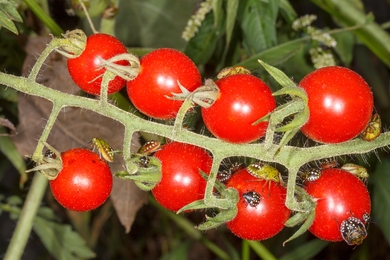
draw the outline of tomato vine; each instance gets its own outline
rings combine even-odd
[[[338,144],[329,144],[310,147],[298,147],[274,143],[273,138],[276,124],[270,124],[267,133],[266,141],[262,143],[246,144],[237,144],[227,143],[221,140],[194,133],[183,127],[183,121],[186,113],[193,105],[191,100],[186,99],[180,109],[173,125],[167,125],[154,122],[141,118],[134,114],[123,110],[108,102],[106,93],[109,81],[116,75],[109,71],[105,72],[102,81],[102,94],[98,100],[63,93],[36,82],[36,78],[46,58],[61,41],[54,39],[43,52],[32,69],[28,77],[19,77],[0,72],[0,83],[26,94],[43,98],[53,102],[53,107],[51,113],[32,158],[35,161],[39,161],[46,141],[60,111],[66,107],[77,107],[92,111],[115,120],[123,125],[125,129],[123,145],[123,155],[128,173],[131,174],[137,171],[137,165],[131,162],[130,146],[132,137],[135,132],[140,131],[151,133],[179,142],[191,144],[208,150],[213,156],[213,161],[205,192],[204,204],[210,207],[216,207],[222,209],[228,209],[232,207],[232,201],[226,197],[216,197],[213,192],[219,166],[225,158],[236,156],[248,157],[268,162],[276,163],[285,167],[288,172],[286,206],[292,211],[310,213],[307,203],[297,201],[294,197],[296,190],[296,181],[299,168],[303,165],[312,161],[349,154],[363,154],[368,153],[376,149],[390,145],[390,132],[385,132],[372,142],[356,139]],[[22,214],[13,238],[11,244],[18,240],[19,247],[23,247],[23,240],[29,237],[22,235],[31,230],[32,223],[47,183],[46,179],[41,174],[36,174],[23,210],[26,214]],[[303,111],[292,105],[285,107],[286,111],[282,111],[282,117]],[[10,251],[6,254],[19,255],[17,253]],[[304,100],[301,95],[298,104]],[[232,194],[236,196],[234,190]]]

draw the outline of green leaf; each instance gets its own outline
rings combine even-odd
[[[15,1],[11,0],[7,1],[1,1],[0,4],[0,26],[4,27],[12,32],[18,35],[18,31],[13,21],[19,22],[23,22],[22,18],[16,9],[18,5]]]
[[[24,180],[27,180],[27,175],[25,171],[26,170],[26,166],[22,156],[19,154],[14,144],[9,136],[0,136],[0,151],[4,154],[17,170],[21,176],[21,181],[24,182]],[[0,133],[4,133],[6,132],[3,127],[0,127]]]
[[[72,230],[70,225],[65,224],[59,224],[41,217],[37,216],[34,222],[33,228],[36,233],[40,238],[42,242],[50,253],[56,259],[62,260],[77,259],[86,258],[88,259],[93,258],[96,256],[94,252],[86,246],[85,242],[81,236],[76,232]]]
[[[9,30],[15,34],[18,34],[18,31],[13,21],[9,19],[9,18],[5,13],[0,10],[0,26],[3,27],[4,27]]]
[[[301,95],[301,92],[303,91],[298,91],[300,90],[294,87],[296,86],[295,84],[287,75],[280,70],[275,67],[271,66],[268,64],[263,62],[263,61],[260,60],[258,61],[266,70],[282,87],[290,90],[290,88],[296,90],[296,93],[294,91],[294,95],[295,94],[302,98],[302,97],[305,98],[307,97]],[[279,90],[281,91],[285,90],[283,89]],[[282,93],[284,94],[290,94],[288,93]],[[281,93],[278,93],[279,96]]]
[[[198,31],[196,35],[189,41],[186,47],[185,52],[197,65],[201,64],[205,64],[210,58],[213,54],[219,40],[222,36],[224,32],[224,13],[220,13],[220,20],[217,27],[214,26],[214,15],[211,11],[206,17]]]
[[[345,0],[330,0],[326,1],[318,0],[310,0],[315,4],[327,11],[336,21],[341,23],[345,27],[360,25],[366,25],[352,32],[384,63],[390,68],[390,34],[384,30],[381,26],[374,22],[368,23],[372,18],[372,15],[367,16],[364,11],[361,10],[354,5],[353,1]]]
[[[0,1],[0,10],[6,14],[9,18],[10,19],[17,22],[23,22],[23,20],[17,10],[18,4],[16,1],[12,0],[8,0],[6,1]]]
[[[184,29],[196,6],[197,0],[180,1],[162,0],[127,0],[125,1],[119,1],[119,11],[116,17],[116,35],[126,46],[149,47],[154,48],[167,47],[179,49],[184,49],[186,42],[181,38],[181,34]]]
[[[215,20],[214,21],[214,25],[216,28],[217,24],[217,23],[219,19],[221,12],[223,12],[222,7],[222,2],[224,1],[220,0],[213,0],[211,4],[212,4],[212,8],[214,15]]]
[[[241,15],[239,21],[244,35],[244,45],[246,49],[248,55],[253,55],[273,46],[277,44],[276,35],[276,20],[278,13],[279,4],[279,0],[260,1],[256,0],[248,0],[244,5],[242,11],[240,10]]]
[[[379,226],[382,231],[384,236],[389,244],[390,244],[390,191],[390,161],[385,159],[384,159],[381,164],[377,164],[377,166],[373,175],[374,179],[375,188],[373,191],[372,201],[373,207],[373,214],[377,220],[376,222]]]
[[[280,64],[286,61],[292,57],[301,50],[307,39],[298,40],[290,41],[267,49],[259,53],[254,55],[236,65],[243,66],[251,70],[259,67],[258,60],[262,60],[266,62],[271,65],[275,66]]]
[[[285,255],[281,258],[278,260],[293,260],[297,259],[302,260],[311,259],[315,256],[329,244],[329,242],[327,241],[322,240],[318,239],[316,239],[306,243],[301,246],[296,248],[292,251],[286,255]]]
[[[338,56],[341,60],[345,66],[349,67],[352,61],[353,55],[353,51],[355,42],[355,38],[352,32],[346,31],[338,33],[332,34],[332,37],[334,37],[337,43],[336,47],[334,49]]]
[[[294,9],[291,5],[288,0],[281,0],[280,3],[280,12],[281,14],[290,25],[294,20],[298,19],[297,18],[297,15]]]
[[[227,0],[227,4],[226,21],[226,46],[229,46],[231,39],[235,23],[238,9],[239,0]]]

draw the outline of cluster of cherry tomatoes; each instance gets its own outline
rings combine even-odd
[[[319,69],[307,75],[298,85],[305,90],[308,98],[309,120],[300,130],[309,138],[320,143],[339,143],[353,139],[366,130],[370,123],[373,110],[373,95],[367,83],[356,73],[346,68],[335,66]],[[349,244],[354,245],[360,244],[367,235],[366,229],[370,215],[370,199],[365,184],[356,176],[344,170],[336,168],[322,169],[318,175],[309,175],[305,180],[305,189],[317,203],[315,219],[309,230],[315,235],[328,241],[339,241],[343,239]],[[164,120],[175,119],[183,101],[170,99],[174,93],[182,93],[181,86],[191,92],[202,86],[202,79],[197,67],[187,56],[176,50],[163,48],[152,51],[140,59],[138,76],[128,82],[118,76],[109,83],[108,94],[116,92],[126,85],[129,99],[138,110],[149,117]],[[201,109],[202,118],[207,129],[216,137],[230,143],[248,143],[256,141],[265,135],[268,123],[264,122],[257,124],[252,124],[276,109],[276,102],[269,87],[260,79],[247,73],[227,73],[214,82],[220,92],[212,105]],[[234,167],[219,174],[226,187],[236,188],[239,194],[238,212],[235,218],[225,224],[236,235],[245,239],[263,240],[273,236],[282,230],[291,213],[285,206],[286,190],[277,170],[267,164],[257,162],[246,167]],[[189,144],[171,142],[166,144],[154,153],[154,157],[160,160],[162,177],[152,192],[158,202],[169,210],[176,211],[194,201],[203,199],[207,181],[199,174],[199,170],[209,175],[213,159],[206,150]],[[87,150],[73,149],[62,154],[63,169],[55,180],[50,184],[55,197],[63,206],[73,210],[81,211],[94,209],[103,203],[109,195],[112,185],[112,177],[107,164],[96,154]],[[69,73],[79,87],[90,94],[99,95],[101,88],[101,78],[104,71],[101,66],[101,59],[109,59],[116,55],[127,53],[125,46],[114,37],[100,33],[88,36],[85,50],[79,57],[68,59]],[[81,187],[92,185],[94,204],[77,207],[83,199]],[[70,182],[68,195],[64,198],[57,195],[57,183],[61,181]],[[70,181],[68,175],[81,171],[89,172],[90,176],[74,178]],[[97,183],[90,184],[88,179],[93,179]],[[127,62],[118,61],[122,66]],[[95,173],[90,169],[98,169]]]

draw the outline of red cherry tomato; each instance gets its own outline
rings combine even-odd
[[[241,238],[251,240],[265,240],[279,233],[283,228],[290,215],[290,210],[285,206],[286,190],[284,187],[273,181],[268,181],[254,177],[248,173],[247,169],[242,169],[233,174],[231,178],[227,181],[226,186],[235,188],[239,193],[240,199],[237,205],[238,209],[238,213],[234,219],[226,223],[226,225],[232,233]]]
[[[322,68],[312,72],[302,79],[299,85],[306,91],[309,99],[308,105],[310,110],[310,117],[307,123],[301,129],[304,134],[311,139],[323,143],[337,143],[349,140],[357,136],[365,129],[371,118],[373,109],[373,96],[369,86],[359,74],[347,68],[335,66],[331,66]]]
[[[264,136],[268,122],[263,122],[255,125],[251,125],[256,121],[275,109],[276,103],[271,91],[265,83],[258,78],[252,75],[242,74],[236,74],[219,79],[215,82],[220,90],[220,94],[218,98],[212,106],[208,108],[202,108],[202,114],[203,120],[206,126],[211,133],[218,138],[231,143],[246,143],[254,141]]]
[[[351,217],[357,218],[364,223],[364,214],[370,214],[371,204],[370,197],[367,188],[359,178],[349,172],[335,168],[331,168],[322,170],[320,178],[311,182],[306,182],[306,190],[313,198],[318,199],[316,209],[314,222],[308,230],[316,236],[324,240],[333,241],[342,241],[343,239],[340,230],[341,223]]]
[[[153,51],[147,54],[140,59],[141,70],[139,74],[135,79],[128,82],[127,87],[128,96],[135,107],[144,114],[157,119],[171,119],[175,117],[183,101],[169,99],[165,96],[172,97],[172,93],[181,93],[178,82],[184,87],[191,92],[202,85],[202,79],[198,69],[191,59],[179,51],[167,48],[162,48]]]
[[[68,59],[68,71],[73,80],[81,89],[90,94],[99,95],[100,93],[102,77],[106,69],[100,67],[102,63],[100,59],[107,60],[119,54],[127,53],[127,50],[123,43],[113,36],[101,33],[97,33],[89,36],[87,38],[86,48],[79,57]],[[109,84],[108,94],[114,93],[122,89],[125,85],[126,81],[117,75]],[[128,65],[128,61],[119,61],[115,64]]]
[[[204,196],[206,184],[206,180],[201,176],[199,170],[201,170],[207,174],[211,171],[212,159],[210,155],[202,148],[187,144],[175,142],[171,142],[163,146],[161,150],[157,151],[154,156],[160,160],[162,165],[162,178],[152,191],[152,193],[157,201],[166,208],[173,211],[177,211],[186,205],[194,201],[202,199]]]
[[[99,155],[88,150],[80,148],[77,148],[66,151],[61,154],[63,168],[59,173],[56,179],[50,181],[50,187],[55,198],[62,206],[70,210],[83,212],[95,209],[104,203],[110,195],[112,187],[112,175],[109,167],[105,161],[99,157]]]

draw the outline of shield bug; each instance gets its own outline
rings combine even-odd
[[[353,217],[349,217],[349,218],[343,221],[340,226],[340,232],[345,242],[349,245],[360,245],[366,237],[367,235],[367,231],[365,226],[361,220],[357,218]]]
[[[223,69],[217,74],[217,78],[220,79],[229,76],[237,74],[246,74],[250,75],[252,73],[248,69],[242,66],[236,66],[234,67],[228,67]]]
[[[217,178],[220,182],[225,183],[231,176],[233,174],[239,170],[243,169],[244,167],[242,163],[235,162],[226,170],[219,171],[217,174]]]
[[[362,139],[366,141],[372,141],[374,140],[381,134],[382,130],[382,125],[380,117],[378,114],[374,114],[371,119],[366,128],[361,134]]]
[[[273,181],[279,183],[280,181],[280,175],[278,170],[270,165],[258,161],[250,165],[246,168],[249,173],[253,176],[257,178],[262,179],[269,181]]]
[[[365,183],[367,182],[367,179],[369,176],[367,169],[359,165],[357,165],[352,163],[349,163],[345,164],[340,168],[358,177]]]
[[[248,205],[252,207],[256,207],[260,202],[261,201],[261,197],[257,192],[253,191],[249,191],[247,192],[242,194],[243,197],[245,201]]]
[[[151,141],[146,142],[139,150],[138,153],[144,155],[149,155],[155,152],[161,147],[161,143],[160,142],[151,140]]]
[[[98,152],[101,158],[102,156],[106,161],[111,162],[115,161],[114,160],[114,151],[112,147],[104,140],[96,137],[93,137],[91,141],[93,147],[93,151],[95,149],[97,149]]]
[[[315,181],[319,179],[321,175],[321,170],[319,169],[308,169],[310,170],[306,170],[302,172],[301,171],[299,175],[303,182],[309,181],[310,182]]]

